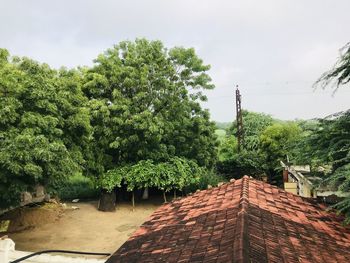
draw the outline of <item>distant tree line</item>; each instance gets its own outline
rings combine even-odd
[[[245,174],[260,178],[267,175],[268,182],[281,186],[282,181],[280,161],[289,161],[295,164],[310,164],[313,173],[323,178],[321,183],[334,187],[340,191],[350,193],[350,109],[325,118],[309,120],[282,121],[265,114],[246,111],[243,112],[244,132],[245,140],[242,151],[238,152],[236,134],[237,130],[235,121],[227,131],[227,137],[220,142],[217,167],[218,172],[227,176],[239,178]],[[322,75],[320,79],[316,82],[315,87],[325,88],[331,85],[335,91],[341,86],[347,86],[350,81],[350,47],[348,43],[341,50],[339,59],[333,68]],[[347,217],[345,223],[350,223],[350,196],[334,206]],[[324,173],[319,172],[319,167],[325,167]]]
[[[296,122],[290,121],[283,121],[275,119],[268,115],[261,113],[250,112],[243,109],[244,135],[244,143],[239,152],[238,150],[236,134],[237,132],[237,126],[235,121],[227,130],[227,135],[226,139],[222,141],[219,147],[219,151],[217,167],[218,172],[230,177],[240,178],[244,175],[250,175],[260,179],[266,176],[270,183],[281,184],[281,180],[279,170],[281,171],[280,160],[285,160],[287,155],[293,158],[295,146],[298,141],[302,140],[302,130]]]

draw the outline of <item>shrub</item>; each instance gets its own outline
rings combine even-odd
[[[65,182],[60,183],[60,184],[55,187],[56,189],[51,191],[55,194],[61,199],[64,200],[77,199],[75,198],[84,199],[91,199],[99,197],[100,191],[95,187],[94,183],[90,178],[82,176],[81,174],[78,174],[71,177]]]
[[[218,183],[223,182],[227,181],[226,180],[222,175],[215,173],[215,171],[209,170],[204,170],[200,177],[199,182],[194,184],[192,184],[185,188],[185,193],[195,192],[197,190],[204,190],[208,188],[208,185],[210,185],[214,187],[218,185]]]

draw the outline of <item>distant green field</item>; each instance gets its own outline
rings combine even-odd
[[[226,135],[226,131],[222,129],[217,129],[216,128],[215,133],[218,137],[218,138],[220,141],[224,139]]]

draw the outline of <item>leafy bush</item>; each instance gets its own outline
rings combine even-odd
[[[97,198],[100,194],[99,190],[95,187],[94,183],[90,178],[82,176],[81,174],[78,174],[71,177],[65,182],[60,183],[60,185],[56,186],[56,190],[52,189],[51,188],[51,192],[57,195],[60,199],[64,200],[68,200],[77,198],[82,199],[88,199]]]
[[[222,175],[215,173],[215,171],[211,170],[202,170],[202,173],[197,183],[193,183],[190,185],[184,188],[184,191],[187,193],[194,192],[199,189],[200,190],[204,190],[208,188],[208,185],[210,185],[214,187],[218,185],[218,183],[223,182],[227,181],[226,180]]]
[[[221,182],[226,182],[226,179],[222,176],[218,174],[213,171],[205,171],[200,178],[200,180],[197,185],[198,185],[198,188],[202,190],[203,189],[207,189],[208,185],[215,186],[216,186]]]
[[[242,177],[245,175],[249,175],[254,177],[258,177],[264,173],[266,169],[265,161],[265,157],[264,153],[259,150],[249,149],[244,148],[238,153],[237,144],[237,140],[235,137],[231,136],[221,143],[219,150],[219,160],[216,165],[217,172],[223,176],[228,179],[234,178],[237,179]]]
[[[99,178],[97,183],[100,188],[110,193],[112,192],[115,187],[120,187],[123,179],[124,175],[127,174],[130,168],[129,166],[124,166],[111,170],[109,170],[105,173]]]
[[[127,165],[108,171],[101,176],[98,181],[99,187],[110,193],[115,187],[120,187],[122,180],[127,186],[127,190],[132,191],[135,189],[141,189],[147,187],[153,187],[167,192],[173,189],[181,190],[186,186],[192,184],[197,183],[202,172],[202,168],[198,166],[196,162],[183,158],[173,157],[165,162],[155,163],[151,160],[143,160],[133,165]]]

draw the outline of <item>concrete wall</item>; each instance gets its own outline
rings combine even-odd
[[[73,257],[63,256],[57,255],[43,254],[28,259],[22,262],[31,263],[102,263],[106,261],[106,258],[95,258]],[[3,238],[5,239],[0,239],[0,263],[8,263],[12,261],[28,255],[33,252],[17,251],[15,249],[15,244],[12,240],[8,238]]]
[[[37,203],[45,201],[49,201],[50,197],[46,192],[44,186],[40,185],[37,185],[34,189],[34,190],[35,191],[31,192],[26,191],[21,193],[21,196],[20,203],[19,207],[24,206],[28,204],[35,203]],[[4,210],[0,210],[0,215],[8,211],[17,208],[15,207],[11,207],[11,208]]]
[[[285,182],[284,185],[284,190],[291,193],[296,194],[298,194],[297,183],[295,182]]]

